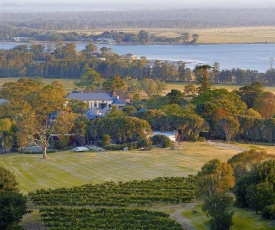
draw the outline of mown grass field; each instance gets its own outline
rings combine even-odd
[[[183,32],[189,32],[191,35],[195,33],[199,34],[199,39],[197,43],[200,44],[221,44],[230,43],[234,44],[239,43],[275,43],[275,27],[269,26],[271,27],[243,27],[221,28],[192,29],[172,28],[141,28],[131,29],[127,28],[123,29],[119,29],[118,31],[133,33],[137,33],[141,30],[144,30],[156,35],[157,36],[175,37],[179,37]],[[94,34],[99,34],[105,31],[108,31],[108,29],[99,29],[101,30],[95,29],[97,30],[92,30],[86,31],[82,30],[78,30],[75,32],[81,32],[89,34],[93,33]],[[67,30],[68,31],[58,31],[61,32],[71,32]]]
[[[230,149],[232,145],[223,147],[201,142],[191,143],[182,143],[180,150],[160,149],[154,149],[150,151],[140,151],[136,150],[130,151],[102,152],[95,152],[75,153],[71,151],[54,153],[49,154],[49,159],[42,159],[42,154],[10,154],[0,155],[0,166],[4,166],[14,173],[21,189],[25,193],[38,189],[47,188],[70,187],[88,183],[96,184],[106,181],[124,181],[148,179],[165,176],[185,176],[191,174],[196,174],[204,163],[214,158],[220,159],[224,161],[241,151],[240,149],[246,149],[257,148],[257,146],[251,145],[236,144],[232,146],[239,149]],[[265,150],[270,153],[274,152],[274,147],[268,146],[261,146],[261,150]]]
[[[255,212],[250,210],[246,210],[238,208],[233,208],[234,213],[233,220],[234,225],[232,229],[233,230],[262,230],[275,229],[275,221],[262,219],[261,215],[259,214],[255,214]],[[194,206],[188,204],[184,206],[182,214],[189,219],[194,226],[195,227],[199,230],[208,230],[207,221],[210,219],[202,212],[201,207],[202,206],[198,204]]]

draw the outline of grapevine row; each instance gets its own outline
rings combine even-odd
[[[149,180],[125,182],[126,183],[120,182],[116,183],[112,182],[107,182],[100,184],[93,185],[89,184],[77,187],[69,188],[64,188],[44,190],[44,189],[29,193],[29,196],[34,204],[42,206],[98,206],[113,206],[124,207],[135,204],[136,205],[143,205],[155,203],[182,203],[191,202],[194,196],[194,188],[196,180],[194,176],[190,176],[186,177],[171,177],[157,178],[153,180]]]
[[[169,215],[163,213],[143,210],[134,209],[130,210],[124,209],[104,209],[106,208],[92,210],[94,209],[80,208],[82,209],[72,208],[44,208],[40,209],[40,214],[47,228],[51,230],[73,229],[77,230],[90,229],[109,229],[131,229],[136,230],[141,229],[176,230],[182,229],[180,225],[173,220],[169,219]]]

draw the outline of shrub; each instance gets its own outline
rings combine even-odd
[[[155,145],[162,148],[171,147],[172,143],[172,142],[167,136],[163,135],[156,135],[152,137],[151,138],[153,145]]]
[[[16,192],[20,190],[17,188],[18,182],[17,184],[16,179],[14,175],[14,174],[7,169],[3,167],[0,167],[0,191],[4,190],[7,191],[11,191]]]
[[[275,219],[275,204],[267,206],[262,210],[262,217],[266,219]]]
[[[104,134],[102,139],[102,143],[105,147],[105,145],[109,145],[110,143],[110,135],[106,134]]]

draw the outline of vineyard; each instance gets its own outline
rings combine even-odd
[[[190,176],[186,177],[161,177],[151,180],[136,180],[128,182],[108,182],[94,185],[88,184],[77,187],[69,188],[49,189],[47,190],[43,189],[28,193],[29,197],[33,204],[40,207],[40,214],[45,227],[52,230],[59,229],[172,229],[183,229],[180,225],[170,218],[168,214],[146,210],[136,209],[135,206],[150,206],[158,203],[165,204],[170,204],[191,202],[194,197],[194,189],[196,181],[196,176]]]
[[[168,214],[157,212],[134,209],[130,210],[124,209],[107,209],[103,208],[94,210],[92,209],[83,208],[79,209],[75,208],[59,208],[44,208],[40,210],[40,214],[46,226],[52,230],[73,229],[134,229],[159,229],[157,230],[166,229],[175,230],[182,229],[180,225],[170,219]]]
[[[121,182],[116,183],[112,182],[106,182],[102,184],[91,185],[89,184],[77,187],[69,188],[64,188],[44,190],[44,189],[29,193],[29,197],[35,205],[42,206],[87,206],[126,207],[132,205],[142,206],[147,205],[151,205],[154,203],[167,203],[171,204],[192,202],[194,196],[195,176],[189,176],[187,177],[160,177],[153,180],[132,181],[123,183]]]

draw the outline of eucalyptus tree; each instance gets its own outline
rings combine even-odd
[[[211,79],[210,74],[212,67],[209,65],[204,65],[200,66],[196,66],[195,68],[195,71],[197,74],[198,83],[200,84],[199,91],[199,93],[202,93],[206,91],[211,89]]]

